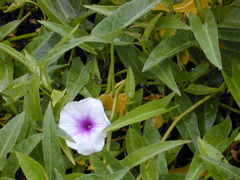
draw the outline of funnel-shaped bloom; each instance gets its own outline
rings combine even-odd
[[[104,112],[102,104],[100,100],[92,98],[85,98],[87,99],[67,103],[61,112],[60,116],[59,127],[65,131],[66,133],[70,135],[75,142],[66,141],[68,146],[78,151],[78,153],[85,155],[89,155],[95,152],[101,151],[104,145],[105,138],[107,134],[104,130],[110,123]]]

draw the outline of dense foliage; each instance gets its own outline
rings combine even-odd
[[[240,35],[240,0],[234,0],[92,0],[0,0],[0,160],[0,179],[7,179],[59,180],[106,179],[181,180],[213,179],[217,180],[240,179],[239,117],[240,113]],[[89,156],[84,156],[69,148],[64,140],[72,141],[71,137],[58,126],[60,112],[66,103],[88,97],[99,98],[103,103],[106,113],[112,124],[105,129],[108,133],[104,149]]]

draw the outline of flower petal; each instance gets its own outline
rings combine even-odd
[[[76,101],[67,103],[61,112],[60,117],[59,123],[59,127],[61,128],[72,137],[75,142],[66,141],[68,146],[78,151],[78,153],[85,155],[89,155],[96,152],[101,151],[104,145],[105,137],[106,139],[107,133],[103,131],[106,127],[110,125],[110,122],[104,113],[104,109],[101,101],[97,99],[91,98],[87,98],[78,102]]]

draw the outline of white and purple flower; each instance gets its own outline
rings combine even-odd
[[[93,153],[101,151],[104,145],[105,137],[106,139],[107,133],[103,130],[110,125],[110,122],[104,113],[104,109],[101,101],[97,99],[91,98],[87,98],[79,101],[68,102],[62,110],[60,116],[59,127],[65,131],[66,133],[70,135],[75,142],[66,141],[67,145],[73,149],[77,150],[79,154],[85,155],[89,155]]]

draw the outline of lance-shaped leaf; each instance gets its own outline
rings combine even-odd
[[[196,42],[194,37],[191,32],[187,31],[182,31],[184,32],[177,33],[176,35],[172,36],[169,38],[161,41],[154,49],[151,53],[146,63],[144,64],[143,71],[145,71],[151,68],[161,62],[167,58],[172,56],[176,54],[189,47],[193,46]]]
[[[56,126],[51,106],[49,105],[47,109],[44,117],[43,128],[43,138],[42,142],[45,168],[47,172],[49,179],[54,179],[55,177],[55,173],[54,169],[56,168],[59,172],[63,174],[64,172],[64,163],[62,155],[60,148],[60,143],[58,138],[56,134]]]
[[[36,161],[28,156],[22,153],[18,152],[16,152],[17,158],[21,168],[23,170],[24,174],[27,178],[27,179],[46,180],[47,180],[47,177],[43,167]]]
[[[194,34],[200,46],[210,62],[217,67],[221,69],[222,69],[222,65],[219,47],[218,38],[217,25],[215,21],[213,13],[208,9],[206,8],[204,12],[204,18],[205,22],[203,24],[201,21],[198,17],[198,16],[194,14],[190,14],[189,18],[191,27]]]
[[[107,128],[106,127],[106,131],[113,131],[128,125],[143,121],[147,119],[155,116],[161,114],[171,111],[172,109],[176,107],[166,108],[166,107],[175,94],[173,93],[162,99],[150,102],[136,108],[122,117],[115,121]]]
[[[231,66],[232,66],[230,70],[222,70],[222,74],[227,85],[232,95],[239,107],[240,107],[240,92],[239,94],[240,88],[240,83],[239,74],[240,68],[240,64],[234,63],[232,63]]]
[[[14,147],[14,150],[21,152],[27,155],[31,153],[32,151],[36,146],[42,139],[42,134],[35,134],[22,141]],[[12,153],[9,158],[8,158],[6,163],[1,173],[1,176],[11,177],[15,177],[15,174],[19,168],[19,166],[16,155],[15,153]]]
[[[228,178],[232,178],[238,180],[240,179],[240,168],[238,168],[227,163],[226,163],[219,161],[213,159],[205,156],[201,156],[202,159],[209,164],[211,164],[211,165],[216,167],[219,171],[223,172]]]
[[[94,11],[100,14],[107,16],[111,15],[114,11],[118,9],[118,6],[108,6],[98,5],[92,4],[94,5],[84,5],[84,7]]]
[[[0,27],[0,39],[3,39],[5,37],[17,27],[21,22],[20,20],[15,20],[13,21],[12,21]]]
[[[11,151],[14,146],[16,142],[22,127],[24,120],[24,113],[21,113],[9,121],[0,131],[0,160],[6,157],[7,153]]]
[[[19,52],[10,46],[6,44],[2,43],[0,43],[0,49],[2,50],[11,56],[18,61],[24,65],[33,73],[39,73],[39,67],[37,66],[37,62],[34,58],[30,58],[30,55],[26,53],[26,56],[25,56],[20,52]]]
[[[191,141],[183,140],[177,140],[173,141],[170,141],[157,143],[144,147],[133,152],[127,156],[122,160],[121,161],[122,164],[130,168],[132,168],[148,160],[161,153],[169,150],[176,147],[190,142]]]
[[[128,26],[134,22],[134,21],[142,16],[149,11],[162,0],[134,0],[123,5],[119,8],[113,13],[98,24],[92,31],[92,35],[94,35],[98,37],[104,37],[109,36],[113,37],[119,33],[124,28]]]
[[[208,94],[215,93],[221,90],[220,88],[216,88],[207,86],[200,84],[191,84],[185,89],[184,90],[185,92],[196,95],[204,95]]]

